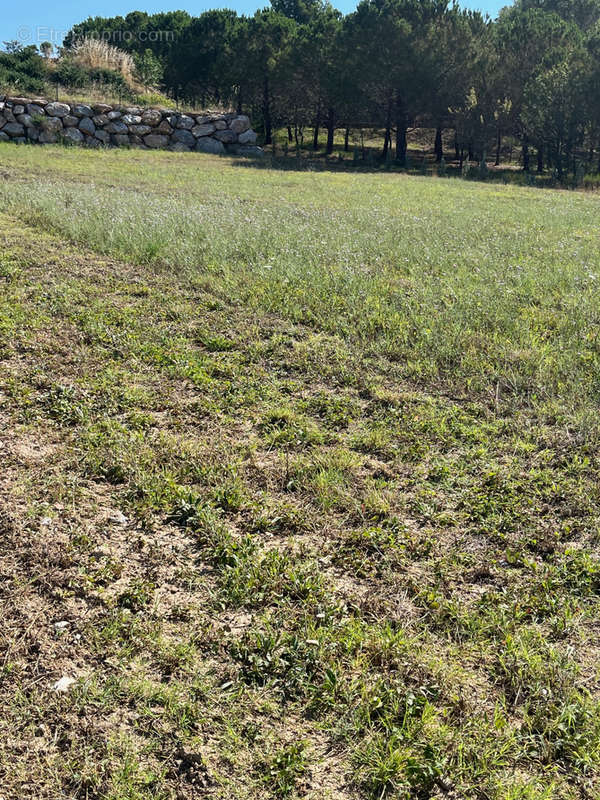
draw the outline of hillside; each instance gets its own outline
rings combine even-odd
[[[201,154],[21,147],[0,143],[0,532],[0,770],[3,798],[183,798],[354,800],[360,798],[581,799],[600,795],[598,488],[599,484],[598,199],[593,194],[381,173],[286,171]]]

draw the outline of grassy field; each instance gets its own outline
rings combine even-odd
[[[360,799],[578,800],[600,796],[600,592],[599,527],[600,276],[599,201],[596,195],[390,174],[273,170],[224,158],[183,154],[0,146],[0,609],[0,794],[3,799],[191,800]]]

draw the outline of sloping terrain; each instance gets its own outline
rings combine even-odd
[[[600,792],[598,486],[596,197],[387,176],[276,173],[174,154],[77,153],[58,149],[45,156],[2,148],[0,236],[0,665],[0,795],[9,798],[472,798],[593,798]]]

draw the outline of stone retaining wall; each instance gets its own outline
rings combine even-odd
[[[262,155],[262,149],[256,146],[256,133],[252,130],[248,116],[234,114],[186,113],[160,108],[151,109],[101,104],[64,103],[18,97],[0,97],[0,141],[11,141],[17,143],[33,142],[41,144],[63,142],[93,147],[108,146],[126,146],[144,149],[168,149],[174,151],[195,151],[217,154]]]

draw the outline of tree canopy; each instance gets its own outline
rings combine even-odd
[[[230,10],[210,10],[196,17],[180,11],[152,14],[133,12],[124,17],[90,18],[73,27],[63,43],[66,51],[82,38],[101,37],[133,55],[140,75],[147,83],[161,84],[171,96],[203,106],[219,105],[250,113],[269,143],[275,129],[284,126],[297,137],[310,126],[314,146],[319,147],[321,132],[326,132],[326,149],[332,151],[335,129],[381,128],[384,133],[383,156],[406,162],[408,129],[414,125],[436,128],[436,157],[443,158],[441,130],[453,130],[456,156],[480,159],[495,146],[498,159],[502,137],[516,138],[521,143],[524,169],[530,169],[529,150],[536,149],[539,169],[567,170],[584,151],[591,160],[600,145],[600,0],[518,0],[503,9],[495,21],[445,0],[360,0],[355,10],[344,16],[325,0],[271,0],[271,6],[246,17]],[[34,76],[40,68],[35,51],[30,48],[2,55],[2,60],[14,59],[22,73]]]

